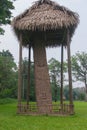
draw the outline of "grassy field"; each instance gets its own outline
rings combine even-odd
[[[20,116],[16,114],[16,103],[10,104],[4,104],[0,105],[0,130],[87,130],[87,103],[85,102],[77,102],[73,103],[75,104],[75,113],[76,111],[75,115],[71,116],[63,117],[47,116]]]

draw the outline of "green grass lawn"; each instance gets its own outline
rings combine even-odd
[[[4,104],[0,105],[0,130],[87,130],[87,103],[85,102],[77,102],[73,103],[75,104],[75,115],[71,116],[62,117],[48,116],[20,116],[16,114],[16,103],[10,104]]]

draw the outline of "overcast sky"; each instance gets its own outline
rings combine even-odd
[[[76,53],[78,51],[87,51],[87,25],[86,27],[87,23],[87,0],[54,0],[57,2],[61,5],[62,5],[69,8],[71,10],[78,13],[80,17],[80,25],[79,23],[77,30],[76,28],[75,34],[72,39],[71,46],[71,53],[72,55]],[[11,53],[12,53],[14,57],[16,62],[18,63],[18,42],[16,37],[13,32],[11,27],[10,26],[6,26],[4,27],[5,31],[6,31],[4,36],[0,36],[0,51],[4,49],[5,50],[9,49]],[[14,17],[21,13],[26,9],[30,7],[34,1],[37,1],[35,0],[17,0],[14,2],[15,10],[13,11],[13,15]],[[49,49],[48,47],[47,52],[47,57],[48,61],[51,57],[53,57],[59,60],[60,58],[60,48],[56,48],[52,49],[53,48]],[[27,51],[25,48],[23,52],[24,57],[28,56],[27,55]],[[65,53],[65,58],[67,58],[66,55],[66,50]],[[33,55],[32,56],[33,58]]]

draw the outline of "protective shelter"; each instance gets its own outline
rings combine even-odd
[[[18,89],[18,113],[21,114],[33,114],[37,115],[39,114],[58,115],[63,114],[61,115],[69,114],[73,114],[74,112],[73,100],[72,91],[72,79],[71,72],[70,49],[70,45],[71,39],[77,26],[79,22],[79,18],[78,14],[73,12],[66,8],[52,1],[48,0],[40,0],[36,2],[30,7],[30,8],[20,15],[13,19],[12,24],[12,25],[17,36],[20,42],[19,51],[19,68]],[[58,46],[62,47],[61,48],[61,93],[60,104],[59,106],[55,105],[52,104],[52,97],[50,84],[50,80],[49,76],[48,71],[46,56],[46,47],[56,47]],[[26,96],[27,98],[26,104],[22,104],[21,96],[22,86],[22,46],[29,48],[29,55],[28,76],[28,83]],[[67,106],[67,104],[63,104],[63,48],[66,47],[67,49],[68,68],[69,86],[69,96],[70,102]],[[34,57],[34,69],[35,81],[36,101],[36,106],[33,105],[35,104],[30,105],[29,103],[30,85],[30,53],[31,48],[33,49]]]

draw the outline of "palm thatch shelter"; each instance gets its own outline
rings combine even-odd
[[[33,5],[23,13],[13,19],[12,24],[14,30],[20,42],[19,53],[19,70],[18,99],[18,113],[21,114],[47,114],[51,115],[66,114],[73,114],[74,112],[73,102],[72,91],[72,80],[71,71],[70,50],[70,45],[71,39],[77,26],[79,22],[79,18],[77,13],[75,13],[64,7],[52,1],[48,0],[40,0],[36,2]],[[56,46],[61,46],[61,90],[60,107],[55,107],[52,103],[52,96],[51,91],[50,82],[47,65],[46,56],[46,50],[45,52],[46,47],[58,47]],[[23,105],[21,101],[21,96],[22,87],[21,89],[22,83],[22,78],[21,74],[22,70],[22,46],[29,48],[29,59],[28,72],[28,76],[27,97],[27,101],[26,105]],[[30,53],[31,48],[33,49],[34,57],[35,87],[36,93],[37,109],[33,111],[30,106],[29,103],[30,83]],[[67,49],[68,65],[69,85],[69,93],[70,101],[69,105],[63,104],[63,48],[66,47]],[[57,108],[56,109],[56,110],[53,109]]]

